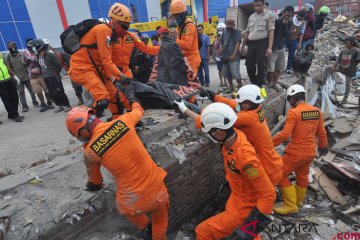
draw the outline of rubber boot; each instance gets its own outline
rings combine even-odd
[[[294,186],[293,185],[289,187],[281,187],[281,191],[283,200],[283,206],[276,208],[274,208],[274,212],[279,213],[277,214],[285,215],[291,213],[296,213],[298,212],[296,191]]]
[[[273,73],[272,83],[271,87],[277,91],[277,92],[281,90],[277,87],[277,85],[278,79],[280,75],[280,72],[277,71]]]
[[[299,187],[297,184],[295,187],[296,191],[297,201],[297,206],[300,207],[304,204],[303,203],[306,193],[307,189],[305,186],[305,188],[303,187]]]

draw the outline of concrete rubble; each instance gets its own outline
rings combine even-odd
[[[269,96],[265,103],[267,120],[273,132],[280,130],[284,122],[287,107],[286,100],[286,88],[297,82],[303,84],[308,91],[308,100],[313,104],[321,107],[325,114],[325,123],[332,149],[327,155],[319,157],[313,163],[309,177],[311,183],[303,207],[299,213],[289,216],[275,215],[275,220],[262,235],[262,239],[331,239],[339,233],[360,232],[360,118],[357,111],[357,106],[338,106],[343,91],[341,87],[335,88],[334,81],[341,85],[342,75],[328,75],[326,66],[332,64],[342,46],[341,40],[345,36],[344,32],[351,34],[355,29],[339,23],[325,25],[325,30],[319,34],[315,46],[317,55],[307,77],[282,76],[278,85],[284,89],[280,92],[267,88]],[[119,215],[114,206],[114,185],[111,175],[103,169],[105,188],[99,192],[95,193],[83,191],[86,178],[85,166],[82,161],[82,148],[73,138],[64,146],[49,152],[46,159],[40,159],[31,165],[14,174],[5,170],[0,173],[0,213],[11,217],[11,227],[6,239],[51,239],[55,240],[72,239],[88,240],[117,239],[135,239],[138,232],[132,225]],[[142,121],[144,125],[138,129],[142,140],[155,162],[168,172],[166,183],[170,193],[169,239],[186,240],[194,239],[194,229],[199,222],[223,210],[230,192],[224,183],[223,167],[219,146],[213,144],[200,132],[196,130],[192,121],[178,118],[173,111],[152,110],[146,112]],[[353,97],[360,85],[360,79],[356,79],[352,91]],[[276,149],[282,154],[285,146],[281,146]],[[206,105],[208,101],[199,100],[200,105]],[[224,96],[229,96],[229,92],[220,91]]]

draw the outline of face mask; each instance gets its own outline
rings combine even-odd
[[[179,26],[182,26],[186,19],[186,13],[181,13],[183,14],[178,14],[174,16],[174,17],[176,21]]]
[[[37,54],[37,51],[35,47],[32,47],[32,51]]]
[[[8,49],[11,54],[14,54],[18,52],[18,51],[16,47],[14,47],[9,49]]]
[[[221,35],[223,34],[223,31],[217,31],[219,32],[216,34]]]

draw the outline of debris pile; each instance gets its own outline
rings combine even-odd
[[[302,78],[295,76],[283,76],[278,83],[285,89],[296,82],[304,85],[308,91],[308,101],[320,107],[324,113],[324,120],[329,140],[329,153],[324,156],[317,156],[311,167],[309,177],[310,183],[305,201],[299,213],[287,216],[275,215],[275,219],[261,235],[262,239],[359,239],[360,225],[360,118],[358,111],[357,93],[360,86],[360,70],[354,78],[351,93],[346,104],[340,105],[345,89],[345,77],[340,73],[331,75],[329,69],[335,62],[337,57],[344,46],[343,42],[346,36],[352,35],[356,29],[351,25],[339,23],[333,23],[325,26],[324,30],[318,35],[315,45],[316,51],[316,57],[309,72],[310,77]],[[222,188],[217,195],[201,212],[196,214],[180,227],[179,231],[171,235],[175,239],[195,239],[194,229],[196,225],[207,218],[224,210],[226,201],[230,193]],[[272,129],[278,131],[284,122],[279,119],[279,123]],[[270,102],[274,95],[271,91],[266,104]],[[284,149],[284,145],[280,145],[277,149],[281,154]],[[295,182],[295,175],[290,179]],[[358,238],[350,238],[352,235]]]

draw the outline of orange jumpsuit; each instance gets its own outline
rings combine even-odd
[[[96,102],[105,99],[110,101],[109,110],[113,113],[118,113],[118,109],[116,104],[117,92],[116,88],[108,78],[119,75],[120,71],[112,61],[111,58],[110,39],[112,34],[111,28],[105,24],[99,24],[94,27],[81,38],[80,43],[82,45],[86,45],[97,44],[97,49],[81,48],[71,56],[69,74],[72,81],[85,87],[88,92],[90,92],[95,101]],[[105,82],[102,81],[90,59],[87,51],[88,49],[94,61],[101,73],[103,73]]]
[[[198,45],[198,35],[196,26],[192,23],[192,21],[187,19],[184,24],[186,24],[185,28],[181,34],[181,39],[180,36],[180,32],[181,28],[179,26],[177,29],[178,34],[178,38],[176,40],[177,44],[179,45],[182,50],[183,54],[186,58],[193,71],[195,76],[197,75],[198,69],[200,65],[201,60]]]
[[[286,147],[283,157],[284,166],[283,171],[283,178],[280,182],[280,187],[287,187],[292,186],[287,177],[295,170],[296,176],[296,184],[299,186],[304,188],[308,186],[308,180],[309,168],[311,161],[315,158],[316,152],[316,135],[317,135],[320,148],[326,147],[328,145],[326,131],[324,127],[322,113],[319,109],[304,102],[301,102],[289,110],[283,130],[273,137],[274,146],[277,146],[286,140],[291,137],[290,143]]]
[[[133,78],[132,73],[129,67],[131,54],[132,54],[134,47],[138,49],[142,52],[146,54],[153,55],[158,55],[161,46],[148,46],[137,37],[134,33],[129,32],[122,37],[119,37],[116,43],[112,49],[112,59],[113,63],[117,66],[121,68],[122,73],[128,77]]]
[[[143,115],[143,108],[137,103],[132,103],[132,111],[116,117],[114,120],[104,123],[99,123],[94,129],[91,139],[84,149],[85,158],[98,164],[92,165],[89,175],[88,181],[97,184],[102,184],[102,177],[100,171],[100,165],[102,165],[113,175],[117,188],[116,196],[118,211],[139,228],[144,229],[150,223],[146,213],[151,214],[152,218],[152,233],[153,239],[160,240],[165,240],[168,221],[169,196],[164,181],[166,174],[164,170],[157,166],[143,145],[135,130],[135,126],[140,120]]]
[[[259,155],[259,159],[267,174],[267,175],[274,186],[278,185],[283,175],[282,176],[283,161],[279,154],[276,151],[273,145],[270,131],[268,127],[264,112],[261,106],[257,107],[259,108],[253,110],[247,111],[242,111],[237,113],[238,118],[234,126],[236,128],[242,130],[245,134],[248,140],[252,145],[255,149],[256,153]],[[235,100],[216,95],[214,100],[217,102],[221,102],[226,104],[233,108],[236,112],[239,105]],[[199,127],[200,119],[200,117],[197,122],[197,127]]]
[[[225,211],[210,218],[199,224],[196,228],[196,239],[201,240],[220,239],[230,235],[235,230],[241,226],[254,207],[257,207],[260,212],[264,214],[271,214],[276,196],[275,191],[260,162],[256,154],[254,149],[247,140],[245,135],[239,130],[235,130],[237,137],[236,142],[228,149],[224,146],[222,149],[226,178],[229,183],[231,190],[231,194],[226,205]]]

